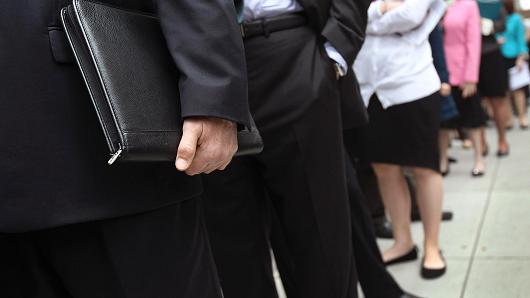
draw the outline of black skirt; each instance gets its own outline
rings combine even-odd
[[[376,96],[371,99],[368,109],[370,121],[363,131],[362,136],[362,158],[371,163],[383,163],[404,166],[428,168],[439,172],[438,135],[439,131],[441,96],[437,92],[429,96],[415,101],[389,107],[385,110]]]
[[[481,97],[496,98],[504,98],[508,89],[508,75],[506,70],[505,61],[499,49],[481,56],[480,75],[478,89]]]
[[[452,86],[452,95],[455,101],[459,114],[458,116],[452,119],[441,123],[441,127],[447,129],[452,129],[463,128],[468,129],[479,128],[485,126],[488,118],[481,104],[481,100],[478,93],[468,98],[462,98],[462,92],[459,87]]]

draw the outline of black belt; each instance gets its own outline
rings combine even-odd
[[[307,24],[307,18],[302,14],[289,14],[271,18],[265,18],[250,22],[241,24],[241,31],[243,38],[248,38],[256,36],[263,36],[268,37],[271,33],[275,32],[289,29],[302,26]]]

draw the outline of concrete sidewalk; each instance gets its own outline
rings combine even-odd
[[[509,133],[510,156],[500,159],[496,157],[496,134],[490,127],[487,131],[490,148],[490,154],[487,160],[487,172],[483,178],[473,178],[469,175],[472,168],[472,151],[462,149],[459,142],[455,142],[449,154],[458,158],[458,163],[451,166],[451,173],[445,180],[445,196],[444,209],[453,211],[456,215],[453,220],[442,225],[441,241],[444,254],[448,263],[448,272],[443,278],[433,281],[422,280],[419,275],[420,261],[390,267],[391,272],[406,290],[423,297],[468,298],[505,298],[530,297],[530,131],[522,131],[516,128]],[[421,246],[423,236],[422,225],[416,222],[413,227],[414,240]],[[392,241],[380,241],[380,246],[383,250],[391,245]]]

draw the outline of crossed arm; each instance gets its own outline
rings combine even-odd
[[[431,7],[436,0],[411,0],[403,1],[399,0],[391,1],[383,1],[379,0],[371,3],[371,4],[368,10],[368,21],[367,34],[376,35],[384,35],[408,32],[420,26],[425,19]]]

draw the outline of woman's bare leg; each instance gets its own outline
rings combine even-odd
[[[389,215],[392,225],[395,241],[393,246],[388,250],[383,253],[383,257],[384,261],[392,260],[402,256],[409,252],[414,247],[411,231],[411,221],[410,217],[411,211],[411,200],[410,195],[406,181],[400,166],[388,164],[374,163],[373,167],[378,179],[379,187],[385,208]]]
[[[474,164],[474,169],[476,169],[480,171],[484,171],[485,169],[485,164],[483,156],[483,149],[481,139],[481,131],[480,133],[481,128],[474,128],[468,130],[468,134],[471,141],[473,145],[475,161]]]
[[[518,90],[513,92],[514,99],[520,126],[523,127],[527,127],[528,125],[527,113],[526,108],[526,96],[524,91],[522,90]]]
[[[430,269],[438,269],[443,268],[445,264],[441,256],[440,251],[439,237],[440,231],[441,219],[443,200],[443,183],[442,176],[437,172],[431,169],[414,167],[412,170],[416,182],[417,200],[421,215],[424,231],[424,253],[425,255],[424,266]]]
[[[507,140],[506,135],[506,124],[509,120],[510,115],[509,102],[506,96],[501,98],[494,98],[490,99],[491,105],[493,109],[493,113],[497,131],[498,137],[498,148],[499,152],[505,152],[509,149]]]
[[[445,129],[441,129],[439,132],[439,142],[440,164],[440,171],[443,173],[448,171],[449,164],[448,163],[448,150],[450,139],[450,130]]]

